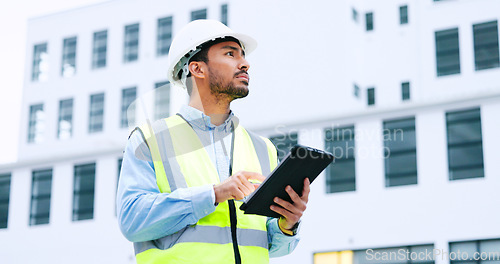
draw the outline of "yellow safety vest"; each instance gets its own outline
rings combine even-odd
[[[239,208],[242,202],[230,200],[219,204],[214,212],[202,218],[195,224],[187,227],[173,234],[153,241],[139,242],[134,243],[136,258],[138,264],[169,263],[181,263],[190,264],[211,263],[215,264],[228,263],[235,263],[239,252],[242,264],[256,264],[269,262],[266,217],[255,215],[245,215]],[[220,183],[218,172],[193,128],[180,116],[176,115],[165,119],[157,121],[153,124],[144,124],[139,128],[149,148],[155,169],[157,185],[162,193],[170,193],[176,189]],[[241,126],[234,127],[232,167],[233,173],[243,170],[267,175],[277,166],[277,154],[276,149],[269,139],[258,136],[246,130]]]

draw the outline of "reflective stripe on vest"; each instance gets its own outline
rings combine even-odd
[[[147,124],[140,127],[150,150],[153,161],[158,186],[161,192],[169,193],[179,188],[218,184],[219,176],[216,168],[193,128],[180,117],[176,115],[166,119],[158,121],[151,125]],[[171,235],[152,241],[134,243],[137,262],[141,263],[234,263],[234,254],[231,235],[228,201],[219,204],[214,212],[198,221],[195,225],[189,226]],[[247,131],[242,126],[236,126],[234,134],[233,173],[243,170],[255,172],[268,175],[277,164],[277,155],[275,147],[269,140]],[[268,263],[268,245],[266,223],[267,218],[255,215],[245,215],[239,208],[241,202],[235,201],[237,214],[237,239],[242,263]]]

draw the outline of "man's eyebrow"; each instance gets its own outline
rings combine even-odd
[[[227,46],[222,47],[222,49],[230,49],[235,51],[239,51],[241,50],[241,51],[244,57],[245,55],[245,51],[242,49],[235,48],[237,47],[227,45]]]

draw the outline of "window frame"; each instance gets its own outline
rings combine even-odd
[[[454,28],[445,29],[443,30],[435,31],[435,35],[436,67],[436,73],[438,77],[453,75],[461,73],[460,48],[459,30],[457,26]],[[457,58],[451,58],[450,60],[453,64],[448,65],[441,61],[445,60],[446,56],[453,56]],[[453,41],[454,45],[456,42],[456,47],[452,47],[443,45],[447,47],[440,47],[447,41]]]
[[[72,36],[74,37],[70,37],[63,39],[63,48],[62,52],[61,69],[61,76],[67,78],[75,75],[77,70],[76,64],[77,54],[77,36]],[[69,68],[66,67],[66,65],[70,65],[67,67],[71,67],[75,70],[71,73]]]
[[[327,194],[342,193],[356,191],[356,154],[355,125],[346,125],[344,126],[328,128],[324,129],[324,137],[325,150],[330,152],[334,155],[335,159],[333,163],[327,166],[325,170],[326,175],[325,180],[326,178],[325,186]],[[351,173],[345,177],[337,179],[335,179],[335,170],[340,166],[338,165],[343,163],[347,164]],[[333,142],[341,142],[342,155],[338,156]],[[339,183],[348,184],[342,189],[335,190],[334,187],[340,187]],[[345,135],[347,131],[349,134],[349,139],[345,141]],[[349,145],[352,145],[352,155],[349,154]],[[342,135],[342,140],[338,140],[340,135]],[[329,133],[331,134],[331,138],[329,137]],[[348,164],[352,162],[352,166]],[[346,176],[346,174],[342,175]]]
[[[135,23],[124,26],[123,53],[123,63],[129,63],[134,62],[139,60],[140,35],[140,23]]]
[[[97,168],[95,161],[92,163],[80,164],[74,166],[73,189],[73,196],[72,217],[72,221],[90,220],[94,218],[95,200],[96,167]],[[81,208],[81,200],[84,195],[90,195],[91,199],[91,208]],[[85,188],[80,188],[84,177],[88,177],[85,179],[91,179],[92,187],[87,189]],[[84,174],[85,170],[92,172],[90,173]]]
[[[29,226],[48,224],[50,223],[50,217],[51,199],[53,175],[53,171],[52,167],[47,169],[32,170],[32,179],[31,198],[29,220]],[[38,212],[38,207],[34,208],[39,200],[48,200],[48,212]],[[48,191],[48,194],[38,194],[39,189],[36,190],[36,195],[35,192],[35,187],[43,188],[44,187],[39,183],[45,181],[49,181],[49,189],[47,190],[45,189],[41,191]],[[34,210],[37,210],[37,212],[33,213]],[[40,220],[41,218],[41,222],[37,222]]]
[[[100,31],[94,32],[93,37],[92,60],[92,69],[96,69],[105,68],[107,65],[107,50],[108,34],[108,30],[102,30]]]
[[[101,132],[104,130],[104,122],[105,100],[105,94],[103,91],[102,93],[98,93],[90,95],[89,112],[88,134],[94,133]],[[100,99],[102,96],[102,100]]]
[[[12,174],[10,173],[1,173],[0,176],[0,190],[6,186],[5,190],[9,190],[6,192],[0,192],[0,229],[7,229],[8,227],[9,221],[10,199],[11,188]]]

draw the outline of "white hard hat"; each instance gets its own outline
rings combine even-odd
[[[238,33],[235,32],[221,22],[214,20],[195,20],[186,25],[174,38],[169,50],[169,57],[168,78],[171,83],[186,88],[185,79],[189,71],[187,67],[188,61],[200,50],[199,46],[206,42],[220,38],[229,37],[236,38],[247,55],[257,47],[257,42],[251,37],[247,35]],[[179,71],[183,71],[182,77],[179,78]]]

